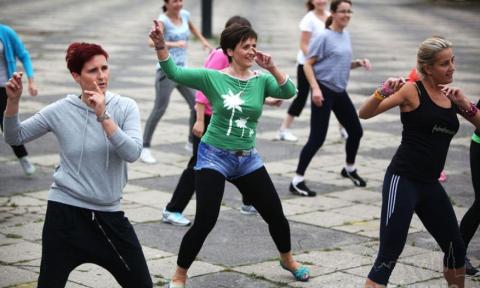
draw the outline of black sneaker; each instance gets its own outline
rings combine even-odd
[[[290,190],[293,194],[303,196],[309,196],[311,197],[316,196],[316,192],[311,190],[306,186],[305,181],[302,181],[295,185],[292,183],[290,183],[289,191]]]
[[[347,172],[345,168],[343,168],[341,172],[341,175],[346,178],[348,178],[353,182],[355,186],[360,187],[365,187],[366,185],[366,181],[359,176],[356,169],[355,170],[351,172]]]
[[[465,258],[465,263],[466,275],[471,276],[476,276],[480,275],[480,271],[471,264],[470,260],[466,257]]]

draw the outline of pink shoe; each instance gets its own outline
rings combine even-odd
[[[446,175],[445,171],[441,170],[443,171],[440,173],[439,179],[438,177],[439,182],[443,182],[442,183],[447,181],[447,173]]]

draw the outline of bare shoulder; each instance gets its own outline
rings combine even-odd
[[[404,112],[408,112],[413,110],[417,108],[419,104],[418,90],[417,86],[415,82],[407,82],[398,92],[399,96],[403,100],[401,105],[400,106],[402,111]]]

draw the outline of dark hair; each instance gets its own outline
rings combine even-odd
[[[228,55],[227,50],[230,49],[234,50],[237,45],[242,42],[248,39],[252,38],[257,39],[257,34],[251,27],[245,26],[240,25],[235,23],[224,29],[221,34],[220,41],[220,45],[225,55],[227,55],[230,63],[232,58]]]
[[[241,16],[235,15],[228,19],[226,23],[225,24],[225,28],[226,28],[234,24],[239,24],[237,25],[251,27],[251,24],[248,19],[245,18]]]
[[[347,3],[351,5],[352,7],[352,1],[350,0],[334,0],[331,2],[330,9],[331,13],[332,13],[336,12],[339,5],[343,3]],[[331,14],[327,19],[325,23],[325,27],[327,28],[332,24],[333,20]]]
[[[97,55],[103,55],[108,60],[108,53],[99,45],[91,43],[87,43],[83,42],[82,43],[74,42],[67,47],[66,58],[67,66],[70,72],[73,73],[81,74],[81,70],[83,69],[84,64],[90,60]]]
[[[164,3],[164,5],[162,7],[163,12],[166,12],[167,10],[166,5],[165,4],[166,4],[170,1],[168,0],[164,0],[165,5]]]
[[[314,0],[307,0],[306,4],[305,4],[308,11],[314,10],[315,8],[315,7],[312,2]]]

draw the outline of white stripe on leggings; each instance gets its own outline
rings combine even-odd
[[[390,218],[394,211],[396,199],[396,195],[398,186],[398,181],[399,183],[400,176],[393,174],[393,175],[391,179],[389,193],[387,210],[386,221],[386,226],[388,226],[388,222]]]

